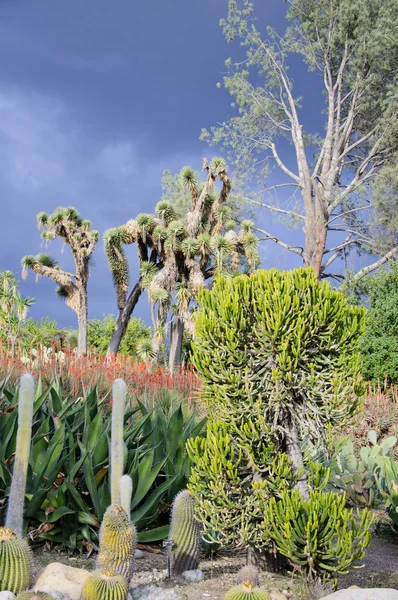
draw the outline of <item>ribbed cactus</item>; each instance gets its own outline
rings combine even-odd
[[[121,501],[120,496],[120,481],[123,474],[124,458],[124,442],[123,437],[125,404],[126,394],[126,384],[122,379],[118,379],[113,382],[112,395],[113,400],[112,411],[111,442],[111,502],[115,505],[120,505]]]
[[[131,511],[132,487],[132,478],[128,475],[123,475],[120,480],[120,492],[121,506],[126,513],[130,522]]]
[[[16,597],[16,600],[54,600],[54,597],[44,592],[38,592],[30,590],[23,592]]]
[[[243,585],[247,587],[255,587],[259,585],[259,573],[257,568],[253,565],[248,565],[239,570],[237,574],[237,584]]]
[[[99,542],[100,548],[97,560],[97,565],[98,569],[109,569],[114,571],[129,580],[132,575],[133,567],[134,553],[136,542],[136,531],[134,526],[130,524],[127,514],[121,507],[112,504],[105,513],[102,523],[99,535]]]
[[[14,466],[11,488],[8,500],[8,506],[6,520],[6,528],[10,528],[17,536],[22,537],[23,525],[23,518],[25,494],[31,439],[31,435],[34,400],[34,380],[31,374],[26,373],[21,378],[19,394],[18,417],[18,425]]]
[[[183,490],[176,496],[173,504],[171,525],[170,532],[170,539],[174,541],[172,572],[173,575],[181,575],[184,571],[196,569],[199,563],[200,543],[200,527],[195,518],[195,500],[188,490]]]
[[[30,587],[32,572],[32,558],[30,549],[26,540],[20,539],[10,528],[0,527],[0,591],[9,591],[16,594],[25,590]]]
[[[125,578],[111,570],[105,570],[101,572],[96,571],[89,576],[86,581],[82,591],[82,600],[126,600],[128,592],[128,584]]]
[[[237,586],[228,591],[224,597],[224,600],[270,600],[270,596],[263,590],[259,588],[251,588],[240,585],[242,586]]]

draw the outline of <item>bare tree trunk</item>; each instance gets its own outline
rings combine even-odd
[[[119,352],[120,345],[125,334],[133,311],[143,291],[142,284],[141,285],[141,278],[135,285],[128,298],[124,308],[120,311],[112,337],[107,352],[107,357],[111,354],[115,355]]]
[[[293,474],[298,472],[302,472],[301,476],[296,485],[297,488],[300,492],[304,500],[309,500],[309,488],[307,478],[304,469],[302,453],[298,435],[297,427],[293,421],[290,418],[285,427],[286,435],[286,452],[291,461]]]
[[[87,353],[87,342],[88,320],[88,308],[87,287],[85,286],[80,288],[79,289],[79,296],[78,319],[78,353],[79,355]]]
[[[175,316],[172,321],[171,325],[170,336],[169,368],[170,372],[173,373],[176,367],[180,364],[181,360],[182,347],[184,328],[184,323],[183,319],[179,316]]]
[[[304,267],[312,267],[319,280],[321,275],[321,270],[324,253],[326,245],[327,231],[327,224],[322,217],[316,216],[311,219],[308,219],[303,229],[305,235],[304,258]]]

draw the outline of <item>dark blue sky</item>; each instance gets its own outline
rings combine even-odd
[[[42,210],[50,212],[58,206],[74,205],[102,234],[107,228],[118,225],[142,212],[152,212],[161,194],[162,170],[179,171],[186,163],[200,170],[202,157],[220,153],[198,141],[200,130],[222,120],[231,112],[230,97],[215,85],[221,78],[227,56],[241,56],[239,47],[226,44],[218,22],[227,12],[227,0],[148,0],[144,2],[95,0],[0,0],[0,198],[1,206],[0,269],[11,269],[19,275],[21,256],[42,251],[42,244],[34,217]],[[30,274],[27,281],[20,283],[23,293],[37,298],[30,314],[36,318],[48,315],[64,326],[76,324],[75,314],[56,298],[52,281],[41,279],[36,285],[34,275]],[[114,293],[102,247],[99,242],[89,287],[89,317],[101,317],[116,310]],[[313,132],[322,126],[322,97],[315,76],[294,60],[291,65],[297,93],[305,95],[304,121]],[[259,22],[283,30],[286,5],[282,0],[257,1]],[[297,264],[292,257],[268,241],[262,249],[263,265],[285,268]],[[62,266],[71,267],[68,251],[53,242],[48,251],[56,256]],[[136,313],[148,317],[148,301],[143,297]],[[268,223],[267,228],[280,233],[282,225]],[[137,263],[132,259],[132,281],[137,277]],[[297,239],[297,232],[288,232],[286,241]]]

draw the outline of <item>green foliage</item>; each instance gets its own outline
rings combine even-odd
[[[392,455],[383,455],[379,461],[379,465],[377,482],[384,505],[385,504],[388,514],[392,521],[396,530],[398,530],[398,463]]]
[[[195,518],[195,508],[196,502],[194,497],[186,490],[182,490],[176,497],[173,502],[172,517],[170,531],[170,539],[174,541],[173,553],[172,574],[177,576],[182,574],[185,570],[193,570],[198,568],[201,536],[199,523]]]
[[[25,494],[31,441],[31,436],[34,402],[34,393],[35,389],[33,376],[26,372],[21,378],[18,400],[18,426],[16,440],[15,457],[11,487],[8,500],[6,523],[6,527],[11,529],[18,537],[22,537]]]
[[[330,579],[337,584],[337,575],[346,574],[353,561],[363,558],[370,541],[369,528],[373,521],[368,508],[354,513],[346,508],[346,497],[333,492],[326,493],[313,490],[308,501],[304,500],[297,489],[281,492],[280,498],[271,498],[266,506],[264,531],[275,543],[280,553],[285,556],[295,565],[301,567],[310,583],[314,583],[318,580],[326,581]]]
[[[137,536],[134,525],[131,525],[127,513],[120,507],[112,504],[105,512],[99,535],[99,552],[97,558],[97,568],[100,570],[111,570],[130,581],[133,571],[133,562]]]
[[[105,571],[97,571],[93,573],[87,578],[82,591],[82,600],[126,600],[128,592],[128,583],[124,577],[117,575],[110,570]]]
[[[18,538],[11,529],[0,527],[0,591],[9,591],[16,594],[29,588],[30,586],[32,574],[32,555],[28,544],[26,540]]]
[[[106,354],[112,335],[116,323],[113,315],[108,315],[101,320],[97,319],[90,320],[88,326],[88,347],[92,350],[101,354]],[[120,351],[121,354],[128,355],[134,358],[139,358],[137,352],[137,347],[142,340],[150,339],[150,328],[146,326],[142,320],[137,318],[132,318],[129,322],[126,332],[121,344]]]
[[[18,290],[18,283],[13,273],[10,270],[0,271],[0,340],[6,344],[11,343],[12,352],[16,342],[21,337],[21,330],[26,320],[29,307],[34,303],[34,299],[29,297],[23,297]]]
[[[35,395],[31,448],[27,481],[24,532],[30,522],[31,534],[35,541],[48,541],[71,549],[82,548],[97,541],[97,533],[105,511],[110,504],[109,454],[111,422],[109,411],[94,389],[82,398],[64,396],[60,383],[56,382],[44,391],[39,380]],[[200,435],[204,425],[193,411],[185,414],[181,407],[156,406],[152,411],[142,405],[132,410],[128,409],[124,417],[125,473],[131,477],[134,489],[131,504],[131,520],[139,531],[138,540],[143,542],[164,539],[168,534],[168,510],[175,495],[186,486],[192,464],[185,451],[185,444],[188,437]],[[6,387],[1,389],[11,408],[0,415],[0,522],[4,521],[4,501],[10,490],[16,441],[18,408],[16,391]]]
[[[357,394],[363,391],[358,381],[360,363],[358,353],[358,345],[364,324],[364,309],[349,306],[342,294],[331,289],[327,282],[318,283],[314,272],[308,269],[280,272],[274,269],[269,271],[261,271],[249,277],[218,278],[211,291],[201,290],[198,297],[200,308],[197,313],[195,342],[193,348],[193,361],[203,381],[203,395],[211,412],[224,421],[242,445],[255,448],[263,441],[265,432],[271,428],[273,435],[283,437],[286,422],[293,420],[297,425],[300,439],[318,439],[327,424],[341,426],[356,412],[359,402]],[[354,398],[347,407],[347,397]]]
[[[393,263],[388,271],[384,271],[369,279],[367,287],[370,304],[367,316],[367,323],[364,335],[361,341],[361,352],[363,363],[362,374],[368,380],[387,379],[394,383],[398,382],[398,263]]]

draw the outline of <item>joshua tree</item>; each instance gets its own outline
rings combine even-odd
[[[18,337],[22,323],[26,320],[28,309],[34,302],[33,298],[21,296],[18,291],[18,283],[12,271],[8,270],[0,271],[0,329],[11,343],[11,347],[12,355],[14,355],[16,341]]]
[[[78,319],[78,353],[85,353],[87,348],[88,307],[87,286],[90,272],[89,268],[90,260],[94,251],[99,235],[97,231],[91,229],[91,222],[87,220],[82,220],[76,209],[72,207],[63,208],[59,207],[50,215],[41,211],[37,216],[37,220],[41,233],[42,238],[49,241],[54,240],[57,236],[61,238],[65,244],[69,246],[76,266],[76,273],[70,273],[61,269],[54,258],[47,254],[41,253],[35,256],[29,255],[22,258],[23,277],[26,277],[28,268],[32,270],[39,276],[48,277],[58,284],[57,293],[60,297],[65,299],[66,304],[76,312]]]
[[[179,359],[183,331],[193,334],[193,322],[191,316],[191,306],[199,289],[217,273],[235,273],[242,263],[250,270],[254,270],[259,262],[256,236],[252,233],[253,225],[250,221],[244,221],[237,232],[237,224],[232,218],[232,209],[229,203],[231,184],[223,163],[220,159],[214,159],[210,165],[205,158],[203,168],[206,172],[206,182],[200,187],[197,176],[191,168],[185,166],[180,173],[180,181],[187,194],[188,206],[183,202],[176,204],[163,199],[156,205],[155,214],[141,214],[124,225],[107,231],[104,238],[105,249],[116,289],[118,306],[120,313],[108,352],[116,353],[134,308],[143,290],[147,288],[152,307],[155,332],[155,344],[158,348],[166,334],[166,323],[173,301],[175,302],[172,320],[170,362],[171,369]],[[129,268],[123,245],[136,243],[140,265],[140,277],[127,299]],[[220,192],[215,194],[215,181],[220,181],[222,185]]]

